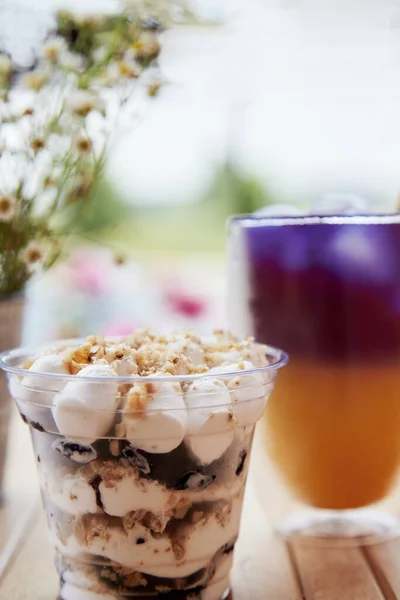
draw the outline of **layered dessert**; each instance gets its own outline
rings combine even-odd
[[[186,331],[160,337],[142,329],[124,340],[108,341],[100,337],[91,337],[78,345],[58,345],[24,361],[24,371],[9,368],[10,388],[23,418],[31,427],[42,492],[52,541],[56,549],[56,564],[61,579],[60,598],[64,600],[114,600],[131,597],[143,599],[154,597],[170,600],[219,600],[228,594],[233,549],[237,538],[254,427],[264,410],[279,364],[270,364],[276,356],[267,357],[266,348],[249,339],[241,340],[219,330],[210,339],[201,339]]]
[[[265,447],[269,458],[292,496],[306,504],[325,509],[352,509],[373,504],[388,496],[397,484],[400,467],[400,383],[398,372],[400,355],[400,216],[379,216],[269,217],[234,219],[231,227],[230,252],[232,328],[282,346],[290,353],[291,361],[279,381],[274,396],[268,404],[263,423]]]

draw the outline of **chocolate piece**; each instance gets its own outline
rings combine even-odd
[[[123,449],[122,454],[129,460],[132,465],[138,469],[144,474],[149,474],[151,470],[150,464],[148,459],[142,454],[137,450],[129,446]]]
[[[242,450],[240,454],[240,458],[238,466],[236,470],[236,475],[239,476],[243,471],[245,464],[247,456],[247,452],[246,450]]]
[[[102,476],[98,475],[96,477],[92,479],[89,483],[95,491],[96,497],[96,503],[99,508],[104,512],[104,508],[99,487],[99,486],[103,480],[102,481]]]
[[[176,487],[177,490],[202,490],[207,488],[215,479],[217,475],[206,475],[198,471],[190,471],[181,477]]]
[[[38,422],[32,420],[27,417],[23,414],[21,412],[21,416],[24,422],[34,429],[35,429],[40,432],[45,432],[45,430],[42,425]]]
[[[66,440],[55,440],[51,445],[54,450],[60,454],[78,463],[85,464],[97,458],[97,453],[92,446],[87,446],[81,445],[77,443]]]
[[[92,446],[97,452],[97,457],[101,460],[107,461],[110,460],[117,460],[122,454],[123,449],[129,446],[129,442],[126,440],[118,440],[118,447],[119,453],[118,455],[111,453],[111,445],[115,439],[111,438],[107,439],[101,438],[95,441]]]

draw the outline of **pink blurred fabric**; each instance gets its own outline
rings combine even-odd
[[[207,301],[203,298],[202,298],[188,290],[186,290],[178,284],[174,285],[171,283],[167,283],[164,288],[164,296],[167,303],[172,311],[182,316],[193,318],[198,318],[204,315],[207,310]]]
[[[111,285],[111,275],[112,271],[110,263],[102,257],[88,252],[79,252],[72,258],[73,280],[76,287],[81,291],[94,296],[100,296],[109,290]]]
[[[119,320],[114,320],[106,324],[102,332],[106,336],[127,336],[131,334],[138,326],[129,321]]]

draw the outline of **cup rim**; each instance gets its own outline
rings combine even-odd
[[[248,213],[250,214],[235,215],[231,216],[228,222],[230,227],[239,224],[248,228],[255,227],[259,227],[263,224],[272,226],[295,225],[376,225],[395,224],[400,223],[400,213],[375,213],[351,215],[310,215],[286,216],[260,215]]]
[[[263,373],[276,370],[285,366],[289,360],[289,356],[285,351],[268,345],[260,344],[266,351],[266,356],[274,359],[273,362],[263,366],[254,368],[220,372],[216,371],[197,374],[181,375],[155,376],[136,376],[138,375],[126,376],[95,377],[83,376],[79,377],[79,381],[83,381],[97,383],[118,382],[119,384],[152,383],[180,383],[219,378],[223,379],[255,373]],[[32,376],[36,378],[58,381],[76,381],[76,375],[55,373],[45,373],[24,369],[20,366],[10,365],[7,361],[19,359],[19,364],[23,363],[25,359],[34,356],[40,348],[48,348],[48,346],[41,346],[36,348],[22,347],[5,351],[0,354],[0,369],[7,373],[19,376]],[[61,340],[60,344],[67,344],[71,342],[80,344],[84,342],[84,337],[71,340]]]

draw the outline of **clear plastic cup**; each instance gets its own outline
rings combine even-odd
[[[56,551],[56,565],[60,578],[60,599],[65,600],[117,600],[121,598],[180,600],[219,600],[228,596],[233,550],[238,536],[244,491],[255,424],[262,415],[279,369],[288,361],[284,352],[270,348],[268,354],[270,364],[266,367],[233,373],[143,378],[79,377],[23,371],[20,367],[31,353],[24,350],[11,351],[0,358],[0,365],[7,372],[10,389],[23,419],[30,427],[37,462],[40,484],[51,539]],[[157,408],[143,412],[136,406],[135,410],[88,408],[90,403],[100,407],[106,396],[119,393],[118,405],[122,406],[127,390],[134,384],[144,387]],[[182,396],[178,408],[164,408],[158,392]],[[75,385],[85,386],[85,403],[72,400]]]

